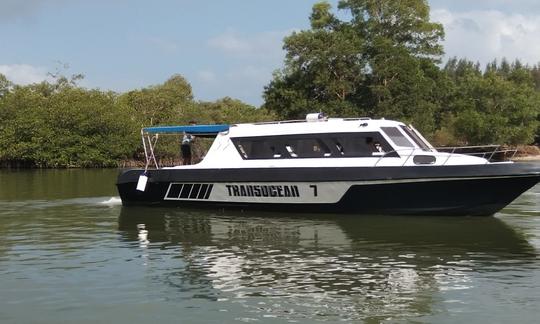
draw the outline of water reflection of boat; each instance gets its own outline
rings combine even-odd
[[[178,248],[178,255],[187,265],[182,269],[171,269],[169,274],[163,274],[163,282],[183,290],[191,289],[194,295],[201,296],[201,290],[207,298],[239,300],[246,307],[257,310],[259,297],[288,297],[280,300],[280,307],[266,306],[265,311],[280,313],[281,317],[293,319],[293,313],[283,314],[282,307],[289,307],[295,310],[295,314],[315,312],[322,302],[327,306],[327,311],[348,315],[350,320],[383,319],[385,314],[414,315],[430,313],[434,293],[447,289],[465,289],[470,283],[470,273],[476,269],[502,271],[535,260],[534,250],[522,236],[497,218],[465,218],[461,219],[429,217],[408,218],[394,217],[342,217],[249,213],[220,215],[201,212],[156,208],[137,208],[123,207],[119,220],[119,227],[123,240],[136,242],[140,240],[137,225],[144,224],[148,234],[147,254]]]
[[[357,220],[349,218],[340,218],[337,222],[349,237],[372,242],[392,243],[413,248],[437,248],[478,252],[497,255],[503,258],[505,253],[518,253],[529,254],[534,252],[532,247],[523,236],[516,232],[502,221],[496,218],[468,218],[458,219],[450,217],[439,217],[429,220],[423,217],[410,217],[406,218],[389,216],[384,218],[378,217],[361,218]]]
[[[149,234],[148,239],[152,242],[170,243],[175,244],[185,242],[202,246],[226,243],[236,244],[243,242],[251,244],[258,243],[279,246],[301,245],[310,242],[319,246],[348,245],[352,248],[356,245],[384,244],[416,249],[439,247],[445,249],[460,249],[467,251],[495,254],[506,253],[535,253],[533,249],[524,237],[497,218],[480,218],[426,217],[368,216],[361,217],[328,215],[288,214],[253,212],[247,213],[228,211],[222,214],[196,210],[177,210],[165,208],[146,208],[122,207],[119,223],[119,227],[125,240],[137,240],[137,224],[145,224]]]

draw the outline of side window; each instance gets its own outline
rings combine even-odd
[[[330,145],[333,149],[335,157],[361,157],[384,156],[393,151],[393,149],[379,133],[346,133],[344,134],[333,134],[329,140],[331,144]]]
[[[405,147],[414,147],[414,146],[401,132],[397,127],[381,127],[385,134],[389,136],[392,141],[398,146]]]
[[[275,139],[269,138],[261,138],[257,139],[249,138],[242,138],[238,139],[234,139],[233,141],[237,149],[241,156],[245,159],[276,159],[289,157],[286,153],[285,149],[280,141]]]
[[[284,158],[285,156],[283,148],[282,150],[282,145],[279,145],[281,144],[277,142],[275,143],[269,143],[269,148],[271,153],[271,157],[274,158]]]
[[[331,157],[331,151],[323,141],[319,139],[315,138],[294,138],[290,137],[285,139],[285,147],[290,156],[294,158],[298,157],[301,158],[312,158]]]
[[[372,152],[373,152],[366,142],[366,138],[360,134],[356,136],[350,136],[344,135],[333,137],[331,139],[334,148],[336,152],[339,156],[346,157],[365,157],[372,156]]]
[[[231,138],[238,152],[243,159],[284,159],[307,158],[373,157],[374,156],[393,157],[397,156],[392,147],[379,132],[357,133],[304,134],[294,135],[268,136],[254,137],[245,137]]]

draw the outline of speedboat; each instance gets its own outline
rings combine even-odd
[[[163,126],[143,128],[141,132],[146,159],[146,168],[125,170],[118,176],[117,185],[123,205],[146,205],[248,209],[277,211],[364,214],[436,215],[493,215],[540,181],[540,164],[507,161],[495,161],[494,157],[509,153],[497,149],[466,154],[453,150],[437,150],[413,127],[397,121],[365,118],[328,118],[321,114],[307,114],[304,120],[218,125]],[[215,138],[204,158],[198,164],[167,167],[160,167],[154,150],[160,134],[187,134]]]

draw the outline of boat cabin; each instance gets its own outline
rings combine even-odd
[[[391,120],[363,118],[327,118],[320,114],[308,114],[305,120],[301,120],[221,125],[171,126],[143,128],[142,134],[147,160],[147,167],[152,164],[159,168],[153,156],[153,147],[158,139],[151,136],[160,133],[188,133],[197,136],[215,136],[215,140],[201,162],[193,165],[177,166],[171,168],[242,168],[279,167],[313,167],[330,166],[341,167],[364,166],[446,165],[465,164],[487,164],[489,159],[482,157],[437,151],[413,126]]]

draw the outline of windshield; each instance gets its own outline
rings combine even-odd
[[[400,131],[397,127],[381,127],[381,128],[386,135],[398,146],[405,147],[414,147],[414,146]]]
[[[429,145],[421,138],[419,137],[415,131],[404,125],[401,125],[402,130],[422,149],[426,151],[430,151],[431,149]]]

